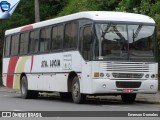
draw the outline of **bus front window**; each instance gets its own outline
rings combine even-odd
[[[139,25],[128,25],[129,42],[130,56],[131,61],[132,59],[147,58],[154,58],[154,54],[155,38],[155,26],[151,26]]]
[[[107,23],[109,24],[95,24],[95,28],[96,38],[98,42],[99,46],[99,54],[95,54],[95,58],[97,59],[110,60],[126,60],[141,61],[146,60],[149,58],[154,60],[155,42],[155,26],[150,26],[144,25],[138,24],[140,25],[116,24],[111,24]]]
[[[96,35],[99,42],[99,48],[100,48],[99,52],[99,56],[97,56],[97,58],[100,57],[104,59],[123,59],[123,60],[128,58],[128,48],[127,31],[127,26],[122,24],[97,24],[95,25],[96,31]]]

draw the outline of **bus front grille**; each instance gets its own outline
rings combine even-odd
[[[116,83],[116,87],[119,88],[139,88],[141,86],[141,82],[121,82],[117,81]]]
[[[142,73],[112,73],[112,76],[115,78],[141,78],[145,75]]]
[[[100,65],[100,71],[106,71],[116,73],[122,72],[125,73],[138,73],[149,72],[153,72],[154,70],[155,69],[151,67],[150,69],[149,64],[151,64],[151,63],[135,62],[114,62],[116,61],[112,62],[108,61],[109,62],[101,62]]]

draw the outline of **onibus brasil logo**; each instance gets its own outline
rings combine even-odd
[[[6,19],[10,18],[16,8],[20,1],[21,0],[0,0],[0,19]]]

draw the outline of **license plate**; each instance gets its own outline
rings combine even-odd
[[[133,92],[133,89],[129,88],[124,88],[122,91],[126,93],[130,93]]]

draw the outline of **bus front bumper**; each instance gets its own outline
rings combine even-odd
[[[104,79],[93,79],[92,95],[93,94],[113,94],[111,93],[115,94],[130,93],[157,93],[158,89],[158,80],[154,79],[156,80],[137,80],[123,81]]]

